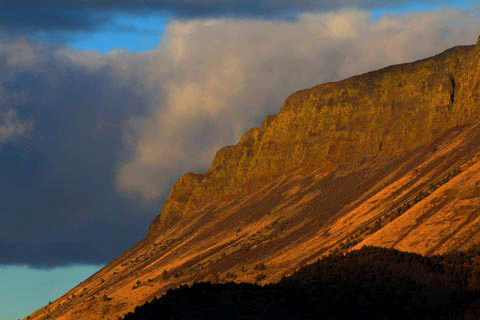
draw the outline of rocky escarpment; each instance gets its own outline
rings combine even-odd
[[[337,82],[324,84],[295,93],[288,98],[277,115],[267,116],[260,127],[249,130],[236,145],[224,147],[217,152],[208,171],[204,174],[187,173],[174,185],[161,213],[150,226],[148,235],[154,235],[164,231],[181,218],[211,201],[223,199],[252,190],[279,175],[294,171],[319,169],[327,171],[348,163],[352,166],[374,156],[390,157],[415,148],[430,141],[435,137],[453,127],[471,122],[480,114],[480,69],[480,40],[476,45],[455,47],[429,59],[393,66]]]
[[[34,320],[118,319],[139,305],[163,295],[168,289],[201,281],[267,283],[275,282],[326,255],[342,253],[367,245],[389,248],[429,255],[468,250],[480,244],[480,105],[479,71],[480,44],[456,47],[429,59],[390,67],[333,83],[329,83],[295,93],[287,99],[277,115],[267,117],[260,127],[249,130],[236,145],[220,149],[206,174],[185,174],[173,187],[161,214],[152,223],[147,237],[96,273],[58,299],[29,315]]]

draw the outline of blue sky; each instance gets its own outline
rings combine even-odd
[[[0,267],[0,281],[2,290],[0,292],[0,300],[2,308],[1,319],[17,319],[27,315],[34,310],[46,303],[53,300],[67,292],[74,285],[84,280],[104,266],[90,265],[76,265],[65,268],[56,268],[44,270],[31,269],[25,266],[6,266]]]
[[[0,180],[0,218],[0,319],[22,318],[61,295],[96,271],[144,237],[149,224],[160,211],[173,182],[186,171],[204,172],[217,149],[235,142],[248,128],[259,125],[265,115],[277,112],[284,98],[293,91],[324,82],[337,80],[387,65],[423,58],[455,45],[472,44],[480,32],[478,4],[473,1],[352,1],[348,7],[335,1],[240,1],[148,0],[142,5],[127,1],[0,1]],[[111,50],[126,50],[120,54],[112,54]]]
[[[110,23],[106,25],[99,30],[94,32],[84,31],[80,32],[76,31],[70,33],[64,36],[69,36],[73,39],[67,46],[75,50],[94,50],[103,54],[112,50],[126,50],[133,53],[154,49],[161,41],[162,33],[168,21],[168,15],[147,15],[146,17],[117,13]],[[55,42],[55,32],[38,32],[36,35],[36,40],[42,42]]]

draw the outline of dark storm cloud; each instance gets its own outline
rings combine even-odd
[[[125,14],[132,14],[147,15],[162,12],[172,14],[178,18],[226,17],[261,17],[265,18],[286,17],[294,17],[295,13],[314,12],[344,8],[356,8],[367,9],[394,5],[398,6],[415,1],[404,0],[400,1],[365,0],[353,1],[313,0],[208,0],[141,0],[137,1],[127,0],[112,1],[108,0],[9,0],[0,2],[0,28],[9,33],[25,33],[40,31],[60,31],[65,32],[79,30],[86,31],[101,28],[111,21],[113,12],[121,12]],[[422,1],[431,5],[431,1]]]
[[[20,40],[12,42],[4,42],[0,50],[0,133],[0,218],[0,264],[26,264],[36,267],[45,267],[73,263],[106,263],[144,236],[149,223],[158,210],[154,203],[153,209],[141,208],[118,195],[114,185],[115,165],[123,151],[122,123],[127,119],[138,115],[145,104],[142,91],[128,81],[122,84],[111,79],[111,69],[106,65],[90,66],[78,65],[57,52]]]
[[[73,7],[59,3],[55,4],[49,4],[45,2],[37,1],[0,1],[0,29],[11,34],[27,34],[33,31],[64,31],[91,30],[110,21],[108,15],[93,11],[87,7]]]
[[[209,15],[240,14],[249,14],[260,15],[287,12],[299,12],[325,10],[331,10],[348,7],[351,8],[366,8],[383,7],[391,5],[399,6],[406,3],[413,2],[418,2],[432,3],[432,1],[410,1],[406,0],[400,1],[368,0],[345,0],[341,1],[331,0],[245,0],[241,1],[237,0],[143,0],[139,1],[123,0],[118,1],[100,0],[72,0],[68,1],[54,0],[48,0],[41,3],[57,4],[61,3],[70,7],[85,7],[106,10],[139,11],[154,10],[168,10],[181,16],[194,17]],[[29,1],[32,3],[41,1]]]

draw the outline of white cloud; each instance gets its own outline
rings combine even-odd
[[[186,170],[205,171],[216,152],[222,146],[236,143],[242,134],[252,126],[259,125],[266,114],[277,113],[284,99],[295,91],[325,82],[334,81],[389,65],[425,58],[455,45],[476,43],[480,22],[473,17],[459,11],[441,11],[417,14],[391,15],[376,21],[371,20],[368,11],[346,10],[337,12],[300,15],[296,21],[228,19],[174,21],[169,24],[162,44],[155,50],[138,54],[116,53],[96,58],[90,65],[99,65],[101,60],[106,61],[115,71],[114,81],[136,87],[149,102],[149,109],[145,114],[126,123],[125,140],[130,149],[130,155],[121,161],[116,182],[120,191],[140,195],[146,199],[154,199],[166,195],[172,182]]]

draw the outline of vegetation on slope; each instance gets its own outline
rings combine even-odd
[[[471,250],[465,253],[457,253],[441,256],[426,257],[416,254],[375,247],[365,247],[345,254],[328,256],[311,265],[304,267],[278,283],[263,286],[243,283],[225,283],[221,284],[199,283],[170,290],[162,297],[136,308],[134,312],[126,315],[123,320],[142,319],[346,319],[351,317],[353,311],[356,317],[368,317],[372,319],[478,319],[480,315],[480,250]]]

